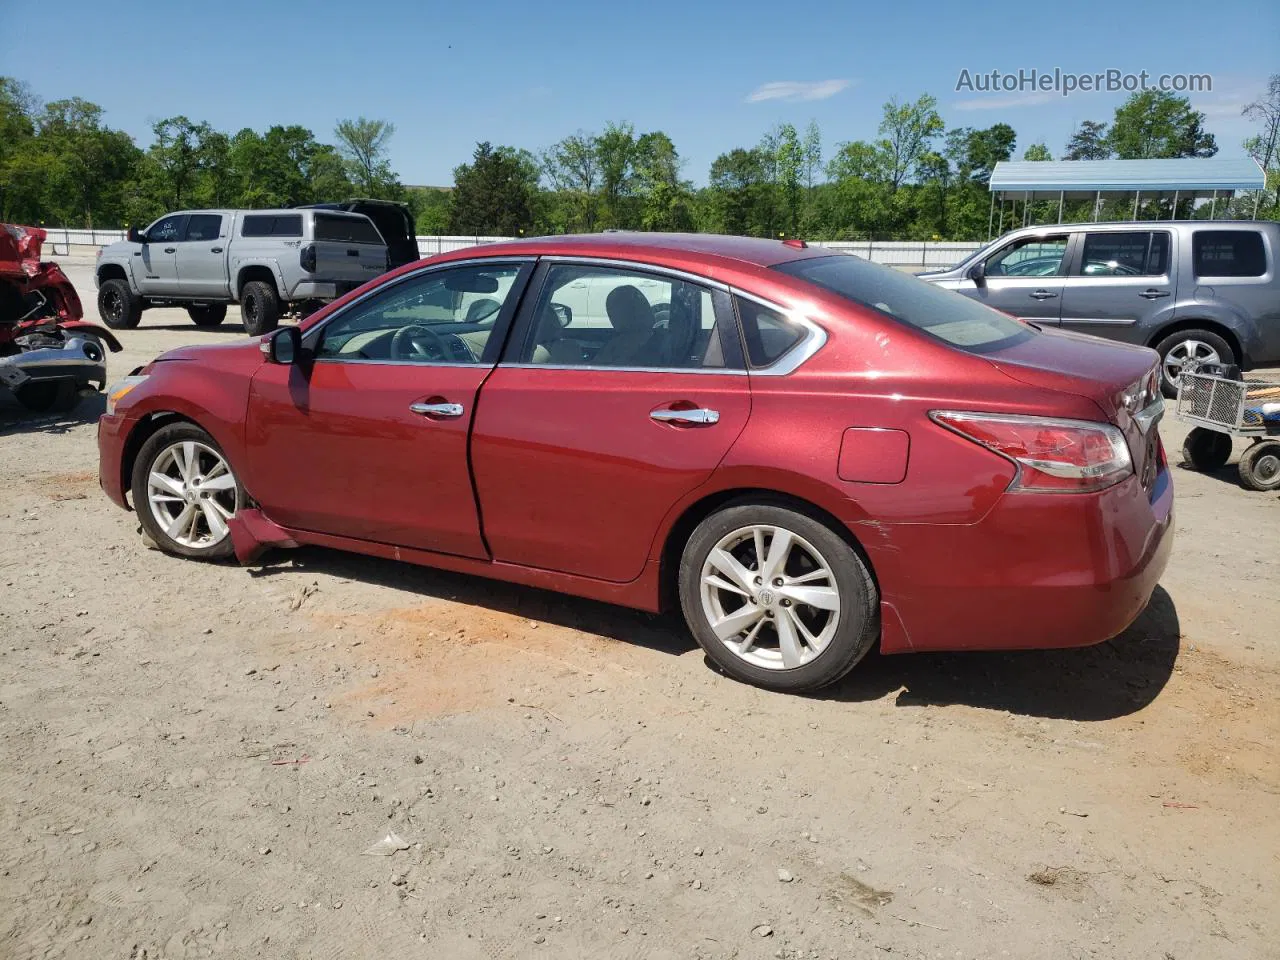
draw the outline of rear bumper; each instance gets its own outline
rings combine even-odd
[[[98,420],[99,480],[101,487],[111,501],[126,510],[130,507],[125,494],[122,470],[123,452],[132,424],[123,417],[104,413]]]
[[[291,294],[291,300],[334,300],[357,288],[368,280],[356,280],[329,281],[313,280],[302,281],[295,286]]]
[[[1124,631],[1144,609],[1166,566],[1173,541],[1173,489],[1168,467],[1163,465],[1149,494],[1134,477],[1102,492],[1086,495],[1005,494],[981,522],[970,525],[892,524],[854,524],[851,528],[866,548],[881,582],[884,652],[1066,648],[1100,643]]]

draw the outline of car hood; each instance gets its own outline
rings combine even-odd
[[[185,361],[198,361],[215,362],[242,354],[246,355],[259,353],[259,337],[229,343],[186,346],[170,350],[156,357],[154,362]]]
[[[1030,385],[1088,397],[1096,402],[1109,414],[1114,413],[1116,396],[1148,375],[1159,359],[1156,352],[1145,347],[1119,343],[1073,332],[1045,330],[1019,344],[986,357],[998,370],[1015,380]]]

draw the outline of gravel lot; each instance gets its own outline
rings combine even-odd
[[[1280,498],[1240,490],[1231,467],[1214,476],[1177,472],[1178,539],[1171,566],[1147,613],[1120,639],[1070,652],[872,657],[836,688],[811,699],[768,694],[718,677],[676,623],[586,601],[318,549],[272,554],[260,568],[191,564],[143,548],[133,519],[103,498],[96,483],[95,397],[67,416],[31,418],[3,398],[0,412],[0,956],[98,958],[272,957],[1112,958],[1280,958],[1280,828],[1275,815],[1280,784]],[[181,311],[150,311],[111,361],[113,377],[178,344],[243,337],[238,323],[198,332]],[[69,268],[94,316],[90,261]],[[391,832],[402,841],[385,857],[365,853]],[[1165,442],[1176,451],[1185,431],[1169,421]]]

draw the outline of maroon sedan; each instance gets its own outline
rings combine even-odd
[[[1120,633],[1141,612],[1163,571],[1172,542],[1172,484],[1156,426],[1162,410],[1155,352],[1027,324],[891,269],[802,244],[728,237],[616,233],[512,242],[465,250],[405,266],[261,341],[175,350],[115,386],[99,428],[101,486],[123,508],[131,497],[144,529],[161,549],[185,557],[251,559],[265,547],[316,544],[512,581],[654,611],[677,605],[708,656],[732,677],[779,690],[813,689],[841,678],[879,641],[882,652],[1079,646]]]

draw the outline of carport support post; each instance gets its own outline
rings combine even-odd
[[[1097,222],[1099,214],[1100,204],[1100,190],[1095,192],[1095,203],[1093,211],[1093,222]]]
[[[1177,219],[1179,196],[1180,191],[1175,190],[1171,219],[1172,221]]]
[[[1257,191],[1255,194],[1255,203],[1254,205],[1252,219],[1256,220],[1258,212],[1260,199],[1262,191]]]
[[[1062,224],[1064,198],[1064,191],[1060,191],[1057,223]]]
[[[990,240],[992,235],[992,222],[994,214],[995,202],[995,192],[991,191],[991,199],[989,209],[988,240]]]
[[[1135,192],[1135,199],[1133,211],[1133,220],[1136,221],[1138,216],[1138,212],[1140,196],[1140,190]]]
[[[1215,219],[1216,211],[1217,191],[1216,188],[1213,192],[1211,202],[1211,208],[1210,219]]]

